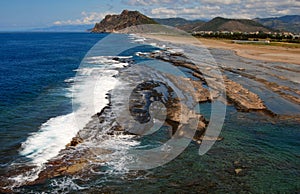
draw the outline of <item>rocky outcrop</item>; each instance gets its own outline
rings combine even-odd
[[[300,98],[298,97],[300,94],[300,90],[286,86],[280,85],[278,83],[272,82],[268,80],[262,78],[258,76],[247,73],[240,69],[235,69],[226,67],[222,67],[223,70],[229,71],[233,73],[238,74],[242,76],[256,81],[265,85],[265,87],[271,90],[275,93],[279,94],[279,95],[287,100],[292,102],[296,104],[300,104]],[[286,80],[286,78],[282,76],[278,76],[274,74],[271,75],[280,79],[285,80]],[[281,69],[283,68],[284,70],[284,67],[280,67]]]
[[[145,24],[157,24],[155,21],[137,11],[131,11],[125,10],[119,15],[107,15],[100,23],[96,23],[95,27],[92,30],[92,32],[97,33],[107,33],[116,32],[123,29],[133,26],[135,26]]]
[[[172,63],[173,65],[183,67],[192,70],[192,75],[200,79],[200,81],[194,81],[190,79],[182,78],[175,78],[177,79],[189,81],[195,86],[195,91],[188,91],[194,94],[199,103],[210,101],[212,101],[220,96],[220,92],[223,84],[226,91],[227,100],[229,103],[233,103],[238,110],[246,112],[253,111],[264,111],[269,112],[263,102],[258,95],[252,92],[245,88],[241,85],[229,79],[225,75],[220,82],[220,77],[211,72],[215,71],[210,67],[201,67],[201,69],[195,64],[189,61],[184,55],[177,53],[172,53],[166,50],[167,51],[161,50],[163,51],[151,53],[143,56],[147,57],[159,59],[168,62]],[[203,87],[203,83],[207,85],[208,80],[209,84],[210,90]],[[184,88],[180,88],[184,91],[187,90]]]
[[[116,121],[116,116],[113,111],[113,100],[114,96],[112,91],[107,97],[110,103],[97,114],[92,117],[92,119],[83,130],[79,131],[77,135],[67,144],[65,149],[60,151],[59,155],[45,164],[45,168],[39,175],[38,179],[32,182],[28,182],[27,185],[33,185],[41,183],[48,179],[55,177],[69,175],[76,175],[80,176],[89,173],[90,169],[97,168],[101,165],[106,162],[107,156],[114,151],[94,146],[102,143],[99,137],[101,133],[105,136],[130,135],[136,135],[137,139],[140,134],[136,134],[119,125]],[[204,117],[183,103],[181,99],[172,95],[174,91],[162,82],[148,81],[140,84],[134,89],[131,95],[129,107],[131,116],[141,123],[148,123],[151,118],[149,111],[149,105],[155,101],[159,101],[164,103],[167,111],[164,126],[170,126],[170,135],[175,138],[186,137],[191,139],[199,143],[203,140],[208,122]],[[177,88],[183,91],[187,94],[191,94],[197,104],[198,101],[211,101],[209,91],[201,85],[201,83],[190,79],[167,74],[166,78],[175,84]],[[127,71],[124,69],[117,75],[121,79],[134,79],[136,72]],[[159,92],[158,87],[166,92]],[[183,87],[191,83],[191,87]],[[104,129],[109,129],[103,133]],[[194,91],[198,91],[196,94]]]
[[[237,109],[245,111],[258,110],[264,110],[267,108],[266,107],[258,95],[250,91],[239,84],[230,80],[229,79],[225,77],[224,79],[226,90],[226,92],[228,99],[236,105]]]

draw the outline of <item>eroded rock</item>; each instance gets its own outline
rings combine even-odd
[[[226,90],[226,94],[230,101],[233,102],[238,109],[243,111],[260,110],[264,110],[267,108],[266,107],[263,102],[259,97],[258,95],[251,92],[239,84],[228,79],[229,78],[224,77],[224,79]]]

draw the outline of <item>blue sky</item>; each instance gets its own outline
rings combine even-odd
[[[267,1],[255,0],[171,0],[111,0],[107,1],[99,0],[0,0],[0,30],[21,30],[39,27],[43,27],[55,25],[84,24],[92,24],[99,21],[107,14],[112,14],[119,13],[124,9],[137,10],[151,17],[183,17],[189,19],[210,19],[214,17],[219,16],[230,18],[243,18],[270,17],[286,15],[294,15],[300,13],[300,0],[271,0]]]

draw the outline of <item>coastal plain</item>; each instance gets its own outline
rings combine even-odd
[[[238,55],[242,57],[258,60],[273,62],[279,62],[296,64],[300,65],[300,48],[295,46],[292,44],[285,43],[280,46],[266,45],[239,44],[234,43],[229,40],[215,39],[199,38],[195,38],[191,36],[179,37],[167,35],[147,34],[143,34],[143,36],[163,41],[169,41],[174,43],[195,45],[198,46],[203,46],[207,48],[212,48],[221,49],[232,50]]]

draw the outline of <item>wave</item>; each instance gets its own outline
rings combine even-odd
[[[43,169],[43,165],[49,160],[59,154],[60,150],[64,149],[67,143],[69,143],[79,130],[83,129],[87,123],[91,120],[93,115],[101,111],[109,102],[107,98],[107,93],[115,87],[118,81],[114,76],[118,73],[118,68],[122,68],[128,65],[128,63],[115,60],[117,58],[130,58],[131,56],[127,57],[111,56],[95,56],[91,57],[87,57],[82,64],[76,71],[77,73],[76,77],[64,80],[72,86],[68,88],[68,93],[73,94],[65,96],[72,97],[73,109],[72,113],[51,118],[46,122],[42,124],[38,132],[30,134],[26,141],[22,143],[20,154],[31,160],[28,165],[33,165],[37,167],[31,172],[11,178],[18,182],[32,180],[36,179],[39,172]]]

